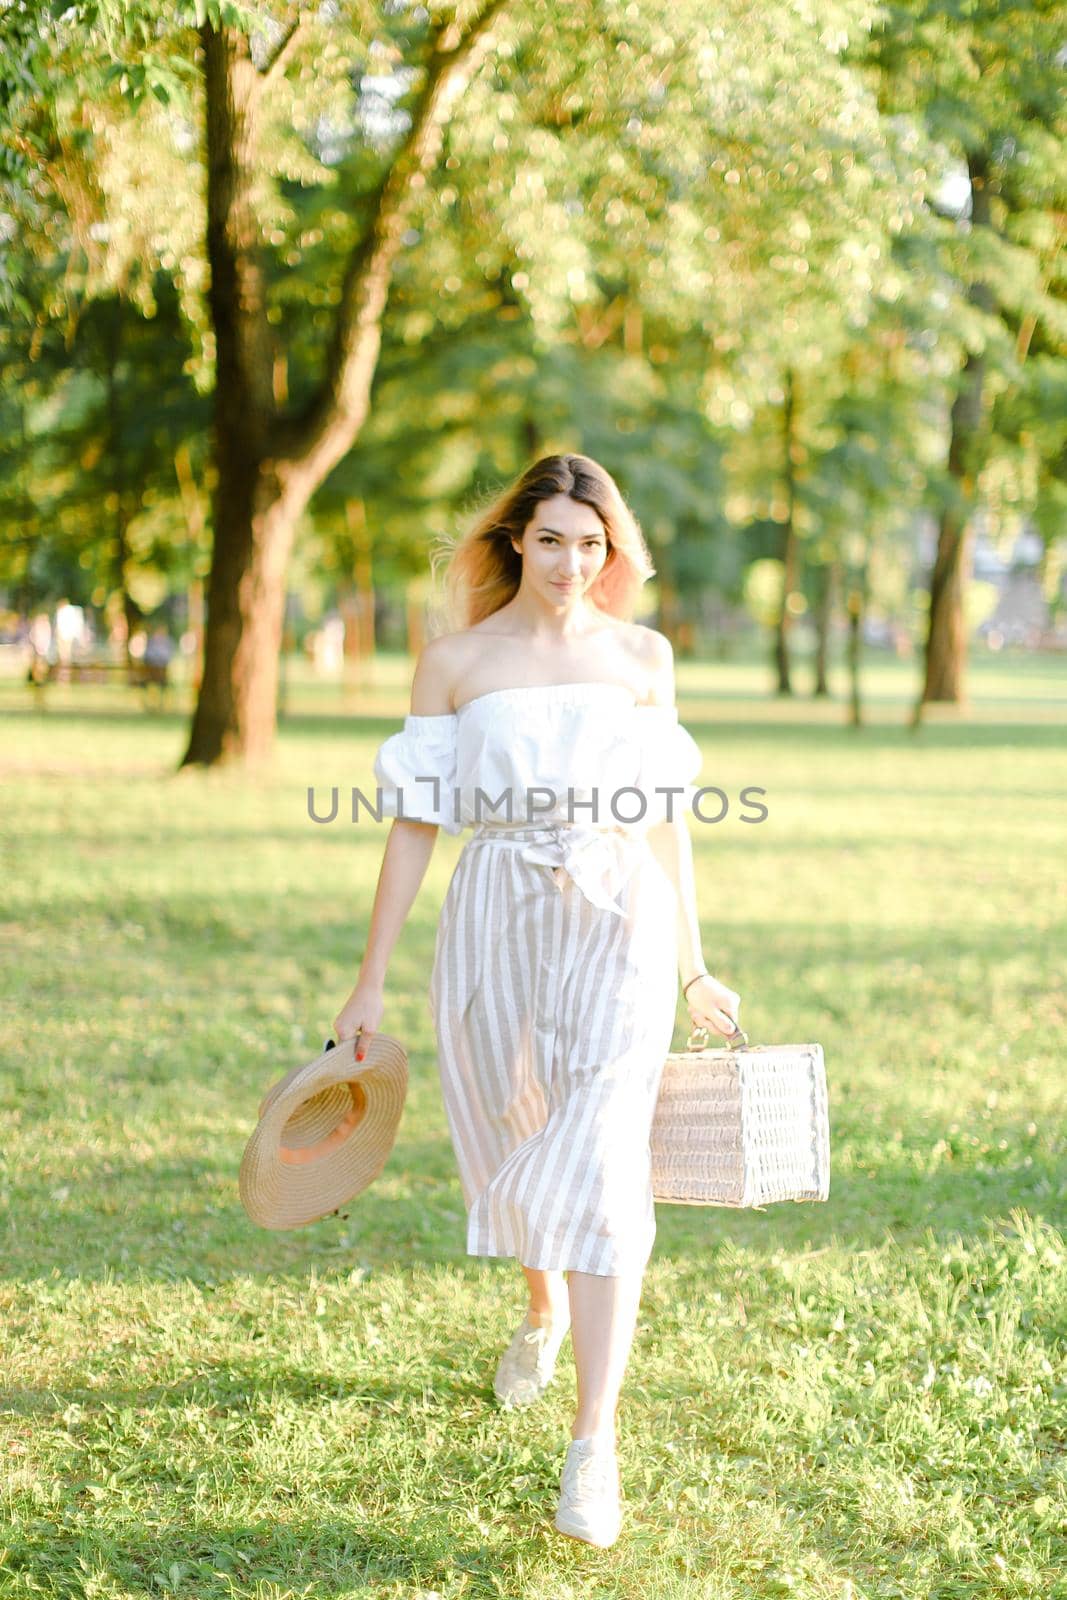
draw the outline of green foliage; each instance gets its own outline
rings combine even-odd
[[[928,304],[923,319],[949,352],[957,340],[960,353],[985,356],[984,389],[993,402],[988,458],[993,474],[1000,469],[1005,444],[996,425],[1017,408],[1014,396],[1032,385],[1025,361],[1035,342],[1062,363],[1067,357],[1067,311],[1064,304],[1063,232],[1067,65],[1063,51],[1063,9],[1052,0],[1023,0],[1007,5],[991,0],[946,9],[938,0],[899,0],[882,8],[869,40],[860,40],[852,56],[878,86],[879,105],[887,113],[921,123],[939,159],[928,173],[930,206],[945,212],[949,204],[939,192],[948,161],[989,199],[990,225],[977,227],[948,210],[943,226],[925,229],[922,239],[907,241],[901,259],[914,264],[916,244],[931,271],[942,279],[941,312]],[[1030,482],[1044,476],[1053,454],[1037,454]],[[978,284],[991,296],[991,307],[982,309],[972,291]],[[1031,514],[1038,513],[1039,499],[1032,491],[1025,496]]]
[[[192,440],[191,467],[199,477],[206,471],[207,408],[183,370],[187,349],[173,285],[164,278],[158,284],[154,317],[146,319],[127,300],[99,298],[90,303],[67,341],[55,327],[34,343],[16,326],[0,333],[0,440],[0,518],[0,570],[17,603],[28,608],[62,596],[101,607],[116,590],[142,595],[146,603],[200,573],[202,553],[192,546],[179,494],[174,455],[185,439]]]
[[[1062,271],[1063,69],[1055,8],[1047,4],[945,8],[913,0],[872,11],[858,0],[760,9],[732,0],[711,15],[697,0],[610,0],[595,9],[536,0],[501,11],[484,61],[449,108],[438,170],[419,192],[392,279],[369,423],[304,518],[301,568],[329,587],[351,571],[347,505],[364,502],[378,582],[406,582],[424,569],[427,544],[543,448],[585,448],[615,472],[645,528],[664,579],[697,601],[705,586],[738,596],[748,556],[764,554],[756,529],[781,523],[781,391],[787,366],[799,381],[797,528],[814,564],[850,549],[896,597],[915,514],[961,494],[943,470],[946,418],[966,351],[986,357],[990,464],[976,491],[1005,523],[1030,515],[1054,544],[1064,510],[1064,447],[1054,421],[1067,330]],[[297,12],[214,4],[6,7],[0,180],[12,246],[0,256],[0,296],[28,358],[34,415],[62,418],[62,373],[39,355],[50,335],[65,339],[87,303],[120,295],[152,321],[163,281],[172,284],[183,327],[174,344],[173,418],[145,477],[171,488],[146,521],[179,525],[171,456],[179,440],[191,449],[204,496],[205,415],[185,389],[210,400],[216,347],[207,307],[199,29],[229,27],[248,33],[253,63],[262,68]],[[255,201],[271,343],[293,415],[316,390],[347,264],[369,226],[375,194],[399,145],[436,26],[456,10],[366,4],[305,10],[284,70],[263,83]],[[5,500],[13,540],[32,540],[52,497],[43,443],[20,458]],[[974,230],[944,203],[942,185],[976,151],[988,161],[995,227]],[[994,294],[992,311],[968,295],[977,280]],[[84,481],[85,508],[107,489],[95,476]],[[19,576],[5,550],[0,579]]]

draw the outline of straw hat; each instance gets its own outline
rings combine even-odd
[[[245,1149],[239,1172],[239,1196],[249,1216],[260,1226],[276,1230],[299,1227],[334,1212],[369,1185],[381,1172],[394,1142],[407,1087],[407,1055],[397,1038],[376,1032],[367,1046],[364,1061],[356,1063],[354,1037],[337,1044],[329,1040],[318,1058],[294,1068],[270,1088],[259,1107],[259,1121]]]

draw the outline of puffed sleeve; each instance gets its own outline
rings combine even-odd
[[[703,761],[702,752],[690,733],[680,722],[677,706],[638,705],[633,708],[637,721],[640,754],[640,771],[637,786],[649,802],[643,820],[646,825],[667,819],[669,802],[671,816],[678,819],[690,811],[693,796],[699,786],[693,781],[699,776]],[[657,792],[664,788],[682,789],[672,796]]]
[[[407,715],[402,730],[384,740],[374,758],[374,775],[380,791],[383,816],[395,817],[402,812],[403,819],[435,823],[452,835],[462,832],[462,823],[455,820],[454,809],[457,763],[457,713],[435,715]]]

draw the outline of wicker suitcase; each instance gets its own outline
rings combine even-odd
[[[706,1049],[698,1038],[709,1031],[695,1027],[684,1050],[666,1057],[651,1133],[653,1198],[660,1203],[755,1207],[782,1200],[823,1201],[828,1198],[830,1157],[827,1085],[822,1048],[819,1044],[747,1045],[747,1036],[740,1029],[722,1048]]]

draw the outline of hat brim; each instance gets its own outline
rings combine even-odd
[[[245,1210],[256,1224],[272,1230],[290,1229],[312,1223],[349,1202],[381,1173],[394,1143],[407,1088],[407,1055],[397,1039],[377,1032],[367,1046],[365,1060],[355,1062],[355,1039],[346,1040],[292,1070],[270,1088],[261,1103],[258,1123],[246,1146],[239,1171],[239,1194]]]

